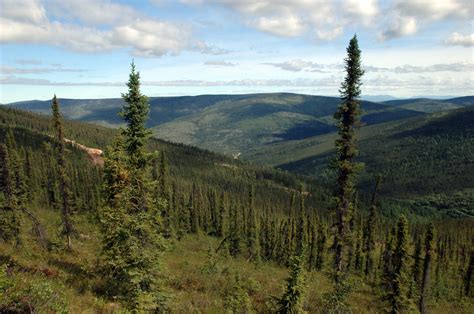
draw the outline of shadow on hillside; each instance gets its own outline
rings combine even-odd
[[[86,290],[90,290],[93,278],[93,274],[88,271],[79,264],[67,261],[60,260],[53,258],[48,261],[49,265],[54,266],[67,273],[68,275],[67,280],[66,278],[66,283],[75,289],[80,293],[84,293]]]

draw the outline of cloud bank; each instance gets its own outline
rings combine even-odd
[[[193,38],[192,30],[189,26],[169,22],[149,17],[130,6],[119,4],[106,0],[87,0],[83,1],[67,0],[50,0],[46,1],[32,0],[2,0],[2,14],[0,18],[0,43],[7,43],[46,44],[59,47],[78,52],[105,52],[118,49],[128,49],[132,55],[146,57],[158,57],[168,54],[175,55],[185,50],[198,52],[206,54],[221,54],[227,52]]]

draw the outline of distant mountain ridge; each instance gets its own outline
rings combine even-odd
[[[212,95],[168,97],[150,97],[150,117],[148,125],[153,130],[155,137],[179,143],[189,144],[227,154],[246,153],[260,147],[274,143],[303,139],[330,133],[335,131],[333,115],[340,102],[339,97],[317,96],[287,93],[270,93],[266,94]],[[393,100],[381,102],[362,101],[362,122],[368,126],[386,122],[421,116],[427,113],[456,109],[474,105],[474,95],[444,100],[422,99]],[[124,101],[119,98],[107,99],[60,99],[64,116],[68,119],[84,121],[110,127],[119,127],[122,122],[117,114]],[[24,101],[10,104],[8,106],[40,113],[50,114],[50,101]]]

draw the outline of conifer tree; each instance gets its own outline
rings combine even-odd
[[[356,233],[354,240],[356,242],[355,246],[354,259],[354,270],[358,272],[359,271],[362,269],[362,240],[360,228],[359,228]]]
[[[208,191],[208,199],[210,218],[211,218],[210,225],[210,234],[216,236],[218,232],[219,226],[219,209],[217,193],[214,189],[212,189]]]
[[[247,224],[246,236],[247,240],[247,254],[249,259],[253,261],[260,261],[260,250],[258,233],[258,229],[254,198],[254,189],[255,188],[251,187],[249,193],[248,203]]]
[[[465,273],[464,278],[464,294],[467,296],[471,296],[472,292],[472,285],[474,277],[473,275],[474,271],[474,250],[471,250],[470,255],[468,266]]]
[[[227,222],[227,198],[225,193],[222,193],[222,194],[219,200],[218,210],[217,229],[216,236],[221,237],[222,237],[226,234]]]
[[[304,298],[306,291],[306,287],[304,269],[304,256],[293,256],[290,260],[290,275],[287,280],[287,285],[286,290],[282,297],[278,301],[278,313],[288,313],[294,314],[303,313],[303,304]]]
[[[168,164],[166,158],[165,152],[163,150],[160,155],[159,174],[159,183],[160,191],[161,195],[160,196],[165,199],[168,199]]]
[[[25,206],[26,200],[27,202],[28,188],[26,184],[27,180],[24,172],[23,161],[19,153],[19,149],[15,140],[12,129],[8,129],[6,136],[6,147],[8,151],[10,164],[10,169],[13,188],[19,210],[20,209]]]
[[[195,234],[198,232],[199,226],[199,220],[198,207],[196,206],[195,199],[194,200],[196,193],[196,186],[193,182],[193,185],[192,190],[189,197],[188,205],[190,221],[190,231]]]
[[[374,261],[375,237],[375,226],[378,216],[376,204],[376,198],[379,186],[381,181],[381,176],[377,176],[376,182],[374,190],[372,194],[371,204],[369,214],[364,231],[364,251],[366,256],[365,261],[364,274],[367,279],[369,275],[373,270],[374,266]]]
[[[229,252],[231,256],[236,257],[241,253],[241,229],[240,224],[241,218],[238,214],[238,207],[236,203],[232,203],[230,207],[229,216],[229,229],[228,234],[229,248]]]
[[[56,143],[57,147],[56,152],[57,159],[58,181],[61,201],[62,235],[66,236],[68,250],[72,250],[72,237],[75,232],[72,220],[72,193],[69,178],[66,171],[66,151],[62,117],[60,111],[59,102],[55,94],[52,101],[53,124],[56,134]]]
[[[396,228],[395,243],[392,254],[390,263],[391,267],[391,271],[387,275],[386,279],[388,280],[386,299],[390,305],[390,313],[399,313],[407,308],[408,304],[407,295],[407,280],[406,276],[408,257],[408,223],[406,218],[402,215],[399,219]]]
[[[383,289],[385,293],[384,299],[387,299],[389,294],[392,289],[393,265],[393,253],[396,230],[395,225],[388,234],[385,242],[385,246],[382,252],[381,257],[381,262],[380,264],[382,268],[382,273],[381,278]]]
[[[18,245],[20,241],[19,238],[19,223],[17,215],[18,215],[18,200],[15,191],[11,170],[11,161],[9,157],[9,152],[6,145],[0,144],[1,186],[3,194],[4,204],[1,204],[0,221],[0,237],[3,241],[8,242],[15,238],[15,244]]]
[[[426,313],[426,307],[425,305],[428,291],[429,283],[430,270],[432,257],[433,244],[434,234],[434,227],[432,223],[430,223],[427,230],[425,238],[425,254],[423,266],[423,273],[421,286],[419,306],[419,310],[422,314]]]
[[[121,114],[128,127],[121,132],[121,137],[115,143],[114,147],[106,151],[104,167],[104,173],[106,204],[100,211],[100,218],[103,236],[103,252],[104,274],[107,284],[107,293],[112,297],[117,297],[131,310],[135,312],[163,311],[165,301],[158,278],[160,262],[160,254],[164,248],[163,236],[158,231],[162,230],[160,218],[160,213],[167,201],[152,197],[158,183],[151,180],[151,154],[145,153],[145,145],[150,133],[145,126],[149,108],[147,97],[140,93],[140,77],[132,62],[128,85],[129,90],[127,94],[122,95],[125,102]]]
[[[359,97],[361,93],[361,78],[364,72],[361,68],[361,53],[356,35],[354,35],[347,48],[347,57],[345,60],[346,77],[341,85],[340,92],[342,102],[334,116],[337,121],[337,126],[339,129],[339,137],[335,143],[337,150],[337,156],[334,162],[337,169],[337,182],[335,220],[334,257],[334,280],[338,285],[344,273],[343,262],[344,264],[344,250],[350,230],[348,224],[352,217],[354,189],[354,177],[360,165],[354,162],[357,152],[355,130],[359,123],[360,109],[360,104]]]
[[[296,255],[301,255],[303,252],[305,244],[306,239],[305,232],[305,216],[304,211],[305,213],[304,202],[304,197],[302,188],[301,186],[300,195],[300,207],[297,215],[296,226],[295,245],[295,249]]]
[[[319,230],[318,234],[317,245],[317,253],[315,266],[316,270],[322,270],[325,260],[325,256],[326,244],[327,238],[326,231],[322,224],[320,222],[319,226],[318,230]]]
[[[314,222],[313,222],[309,224],[310,232],[309,236],[308,259],[308,270],[311,270],[316,268],[317,253],[317,231]]]
[[[408,297],[411,298],[416,294],[416,292],[420,286],[421,267],[422,257],[421,258],[422,250],[422,243],[420,237],[416,242],[415,246],[414,257],[414,261],[412,267],[412,271],[411,276],[412,278],[409,292]]]

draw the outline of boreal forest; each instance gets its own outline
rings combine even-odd
[[[412,99],[381,102],[362,101],[363,51],[354,35],[347,47],[339,98],[289,94],[219,95],[149,98],[142,92],[140,71],[132,61],[128,82],[120,99],[86,100],[64,99],[55,94],[52,100],[14,103],[0,108],[0,313],[474,313],[474,96],[444,100]]]

